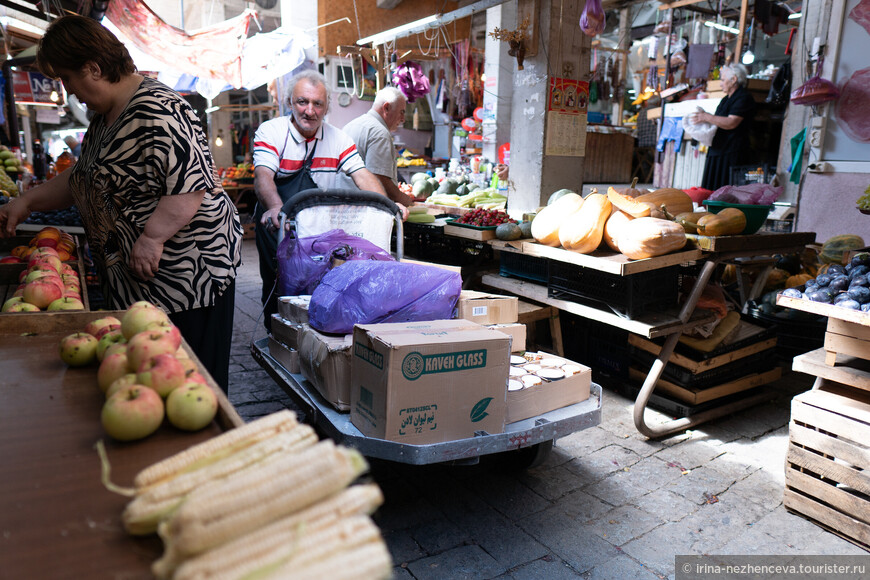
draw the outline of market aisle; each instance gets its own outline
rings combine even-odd
[[[386,502],[374,516],[393,554],[396,579],[557,579],[577,578],[650,580],[674,577],[674,555],[710,554],[759,555],[866,555],[865,551],[784,509],[782,502],[791,397],[812,387],[812,376],[784,370],[784,378],[773,385],[778,395],[772,401],[662,441],[647,441],[633,426],[631,400],[604,389],[601,424],[559,440],[544,465],[521,473],[501,471],[486,461],[474,466],[413,466],[372,460],[372,476],[384,491]],[[258,321],[260,288],[254,241],[244,242],[243,265],[237,283],[236,316],[230,377],[230,399],[246,421],[292,405],[286,395],[252,359],[249,348],[252,330],[257,339],[266,335]],[[647,410],[650,425],[666,417]]]

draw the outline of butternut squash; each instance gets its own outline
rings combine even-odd
[[[618,241],[618,250],[628,258],[637,260],[649,258],[665,254],[683,248],[687,241],[683,228],[672,221],[649,217],[633,219],[620,230]]]
[[[618,245],[619,231],[635,218],[613,206],[613,210],[605,225],[603,237],[604,241],[608,247],[615,251],[619,251]]]
[[[558,247],[560,243],[559,238],[559,230],[561,225],[581,208],[584,202],[583,198],[575,193],[568,193],[539,211],[532,222],[531,229],[532,237],[540,243],[549,246]]]
[[[559,240],[564,248],[570,250],[585,254],[594,251],[601,243],[605,224],[611,213],[611,203],[604,194],[593,193],[584,198],[581,209],[563,223],[559,230]]]
[[[709,212],[703,211],[697,212],[684,212],[675,216],[674,221],[679,224],[682,225],[686,233],[693,234],[697,234],[697,221],[702,217],[709,214]]]
[[[734,235],[742,233],[746,226],[746,217],[744,213],[737,208],[726,208],[715,214],[711,214],[701,217],[697,222],[697,230],[699,234],[707,236],[715,236]]]
[[[607,197],[610,202],[620,210],[634,218],[645,217],[649,216],[653,205],[648,203],[639,202],[634,198],[619,192],[612,187],[608,187]]]
[[[638,196],[635,200],[638,202],[647,202],[652,203],[655,207],[660,209],[662,205],[666,206],[667,211],[674,215],[685,212],[691,212],[695,208],[689,195],[679,189],[673,188],[661,188],[652,192]]]

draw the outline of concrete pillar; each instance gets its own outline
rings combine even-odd
[[[513,77],[517,59],[508,55],[509,47],[507,43],[492,38],[488,33],[496,28],[513,30],[517,27],[516,18],[517,6],[515,2],[508,2],[501,5],[488,9],[486,13],[486,28],[484,72],[487,78],[484,84],[482,133],[483,137],[483,156],[494,163],[498,161],[497,156],[498,147],[510,141],[513,85]]]
[[[538,53],[534,56],[525,58],[523,70],[514,72],[511,123],[511,155],[509,205],[512,214],[524,211],[532,211],[544,204],[555,190],[566,188],[580,193],[583,183],[584,157],[544,155],[547,130],[547,111],[550,76],[588,81],[591,40],[579,28],[578,24],[584,3],[561,3],[556,0],[540,0]]]

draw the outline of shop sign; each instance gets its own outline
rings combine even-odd
[[[16,103],[23,104],[63,104],[63,93],[61,83],[50,78],[38,72],[13,71],[13,86],[15,99]],[[57,101],[52,101],[51,96],[52,92],[56,92],[57,96]]]

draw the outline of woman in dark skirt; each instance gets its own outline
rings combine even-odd
[[[692,114],[694,123],[704,122],[712,124],[718,128],[708,152],[704,169],[701,187],[713,191],[731,183],[730,174],[731,168],[751,161],[749,139],[749,135],[755,110],[755,102],[746,88],[747,80],[747,69],[739,63],[722,66],[720,73],[723,88],[726,94],[717,107],[714,116],[701,110]]]

